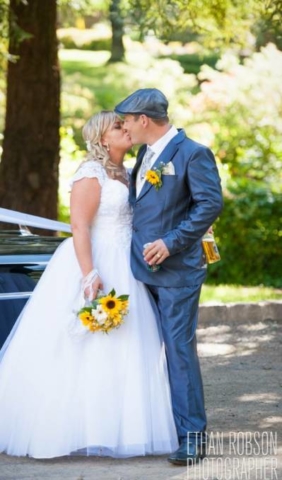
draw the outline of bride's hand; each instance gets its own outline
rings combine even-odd
[[[94,300],[97,296],[97,294],[99,290],[103,290],[103,285],[102,281],[98,275],[92,283],[84,289],[84,298],[90,301]]]

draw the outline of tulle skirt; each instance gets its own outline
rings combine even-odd
[[[91,333],[82,328],[74,313],[81,307],[81,274],[70,237],[56,251],[0,354],[0,451],[13,455],[27,455],[37,458],[49,458],[72,454],[124,457],[172,452],[179,445],[173,418],[165,355],[156,320],[144,285],[134,279],[129,267],[129,249],[117,244],[105,252],[105,242],[97,240],[93,253],[95,264],[104,283],[104,290],[107,294],[114,287],[117,294],[129,294],[129,313],[121,327],[107,334],[100,332]]]

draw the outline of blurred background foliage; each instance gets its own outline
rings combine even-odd
[[[219,263],[209,266],[208,282],[216,284],[261,285],[282,288],[282,282],[282,66],[281,1],[267,2],[251,0],[245,1],[218,0],[214,3],[204,2],[200,16],[197,0],[189,1],[189,12],[185,1],[160,2],[137,0],[112,1],[94,0],[60,0],[57,32],[62,79],[61,96],[61,146],[59,210],[61,220],[69,221],[69,179],[85,156],[85,148],[81,135],[82,126],[91,115],[102,109],[111,109],[123,98],[138,88],[157,87],[165,93],[169,100],[171,121],[179,128],[185,128],[187,135],[209,146],[215,154],[222,179],[225,209],[213,227],[222,259]],[[118,61],[113,54],[111,14],[114,10],[119,17],[123,48]],[[5,96],[5,63],[2,58],[2,72],[0,76],[0,136],[4,128]],[[127,155],[128,166],[134,163],[136,153],[136,148]],[[0,48],[5,51],[5,34]],[[217,9],[218,14],[213,13],[211,22],[211,8]]]

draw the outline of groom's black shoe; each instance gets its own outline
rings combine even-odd
[[[181,444],[179,448],[173,453],[168,457],[168,461],[173,464],[183,466],[192,465],[198,463],[200,459],[203,459],[206,455],[206,447],[205,443],[198,444],[191,441],[187,442],[187,439],[183,439]]]

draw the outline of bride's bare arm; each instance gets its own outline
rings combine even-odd
[[[96,214],[100,203],[101,188],[97,179],[95,178],[84,178],[75,182],[74,182],[71,193],[70,203],[71,223],[75,252],[84,278],[96,267],[93,264],[91,242],[91,235],[90,231],[91,225]],[[98,276],[93,282],[94,298],[96,295],[98,288],[102,288],[101,280]]]

